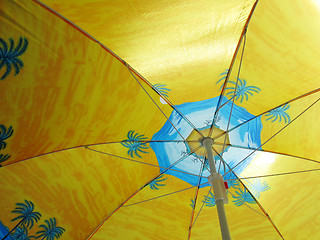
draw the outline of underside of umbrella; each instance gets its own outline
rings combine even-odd
[[[320,5],[316,0],[297,1],[255,0],[172,1],[44,0],[6,0],[0,2],[0,194],[0,239],[192,239],[284,239],[320,239],[319,198],[319,172],[320,154],[318,141],[320,130],[318,122],[320,91],[319,75]]]

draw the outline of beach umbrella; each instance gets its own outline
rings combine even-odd
[[[319,163],[320,153],[317,140],[320,132],[318,121],[320,90],[319,74],[320,4],[317,0],[295,1],[255,1],[251,0],[213,1],[142,1],[72,0],[16,1],[6,0],[0,2],[0,101],[1,105],[0,126],[0,239],[231,239],[319,239]]]

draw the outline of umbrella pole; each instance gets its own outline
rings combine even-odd
[[[209,181],[213,187],[214,194],[219,218],[220,226],[222,237],[223,240],[231,240],[229,228],[225,211],[224,204],[228,202],[227,195],[222,175],[217,172],[214,159],[213,156],[212,145],[215,141],[213,139],[208,137],[209,138],[204,138],[202,141],[202,145],[205,147],[210,168],[211,174],[209,177]]]

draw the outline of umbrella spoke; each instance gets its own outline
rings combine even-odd
[[[240,161],[227,172],[224,176],[228,173],[230,172],[242,163],[247,159],[259,149],[275,137],[287,127],[291,124],[313,106],[320,100],[320,98],[319,98],[309,106],[297,116],[290,122],[288,123],[273,135],[262,144],[258,147],[253,150],[249,155]]]
[[[85,147],[101,145],[116,144],[126,143],[144,143],[142,144],[153,143],[184,143],[187,141],[181,140],[122,140],[120,141],[113,141],[109,142],[97,143],[84,145],[78,146],[81,147]]]
[[[194,204],[192,208],[191,218],[190,221],[189,228],[188,239],[190,239],[191,235],[191,231],[193,224],[193,222],[195,211],[196,206],[198,198],[199,190],[202,177],[201,175],[203,171],[205,166],[205,162],[206,160],[202,163],[202,167],[201,165],[199,175],[197,187],[195,194],[194,200]]]
[[[154,88],[153,88],[159,95],[162,98],[171,106],[174,110],[175,111],[188,123],[191,127],[203,137],[204,137],[202,133],[188,118],[174,105],[173,104],[167,97],[162,94],[161,93],[158,89]],[[148,81],[144,79],[145,83],[146,82],[150,85],[151,85]]]
[[[115,144],[120,144],[124,142],[130,142],[149,143],[159,143],[164,142],[173,143],[186,142],[183,140],[144,140],[139,141],[131,140],[124,140],[120,141],[115,141],[99,143],[89,144],[81,145],[63,149],[61,149],[45,153],[34,156],[20,160],[19,162],[15,162],[7,164],[1,167],[4,167],[15,164],[21,162],[33,159],[39,157],[55,153],[59,152],[66,151],[79,148],[84,148],[92,146],[102,145]],[[190,141],[188,142],[192,142],[194,141]]]
[[[219,168],[218,172],[220,172],[220,171],[221,162],[224,168],[224,171],[222,172],[226,173],[226,165],[229,169],[230,168],[224,160],[221,154],[218,153],[214,147],[212,147],[212,148],[217,155],[218,155],[220,159]]]
[[[266,217],[266,215],[261,213],[261,212],[258,211],[253,208],[246,203],[244,202],[243,204],[255,212],[264,217]],[[230,191],[229,192],[233,197],[237,197]],[[237,178],[236,180],[238,180]]]
[[[89,147],[85,147],[86,149],[99,153],[113,157],[114,157],[125,160],[150,166],[158,168],[160,168],[160,170],[164,170],[166,171],[168,170],[183,173],[185,174],[194,176],[199,177],[199,175],[198,175],[183,171],[174,169],[172,169],[172,167],[180,162],[184,159],[193,154],[193,152],[188,153],[186,156],[184,156],[178,160],[170,166],[168,168],[157,165],[152,164],[144,162],[129,158],[123,157],[105,152],[99,150],[93,149]],[[201,147],[199,146],[195,151],[199,149]]]
[[[284,153],[273,151],[268,150],[260,149],[253,148],[240,146],[236,145],[233,145],[229,144],[228,146],[232,148],[236,148],[241,149],[250,150],[258,152],[262,152],[275,154],[284,156],[291,157],[301,160],[313,162],[318,163],[320,164],[320,161],[303,157],[299,156],[292,155],[290,154]],[[216,143],[214,144],[221,145],[223,144],[217,143]]]
[[[320,88],[318,88],[316,89],[311,91],[294,98],[277,106],[262,113],[234,127],[227,132],[229,133],[236,129],[253,120],[266,114],[271,111],[281,107],[283,107],[292,102],[294,102],[298,100],[311,95],[316,93],[320,92]],[[219,137],[221,136],[216,136]]]
[[[167,120],[177,132],[184,141],[185,139],[176,127],[169,118],[160,107],[151,96],[148,92],[143,86],[133,73],[131,70],[131,69],[127,63],[125,64],[131,74],[140,86],[148,96],[151,100],[156,106],[165,117]],[[202,135],[202,133],[193,125],[191,125],[192,128]],[[182,115],[180,111],[177,112],[180,114],[185,119],[186,119],[185,116]],[[187,123],[191,123],[188,119],[187,122]],[[163,96],[161,95],[160,95],[161,97]]]
[[[228,173],[231,172],[237,179],[244,188],[250,195],[251,197],[256,203],[264,214],[267,219],[268,217],[268,219],[274,228],[283,240],[284,238],[277,227],[276,226],[271,218],[264,208],[262,206],[255,196],[252,193],[241,180],[229,165],[222,159],[228,168],[230,169],[224,176]]]
[[[138,189],[124,201],[101,222],[93,231],[88,237],[87,239],[90,239],[98,230],[107,220],[111,218],[112,215],[116,212],[122,207],[123,207],[125,203],[126,203],[132,198],[139,192],[147,186],[153,181],[158,178],[164,174],[169,170],[171,171],[172,170],[171,168],[180,162],[188,156],[184,156],[172,164],[166,169],[162,172],[161,172],[151,179],[143,186]],[[190,156],[192,153],[191,151]],[[200,146],[199,147],[200,149]]]
[[[127,207],[139,204],[153,200],[168,196],[178,193],[192,189],[196,187],[198,188],[208,183],[206,182],[204,183],[202,183],[202,184],[190,187],[179,190],[165,194],[152,198],[137,202],[125,205],[123,205],[123,207]]]
[[[194,222],[192,223],[192,227],[196,222],[196,221],[198,218],[206,202],[207,201],[203,201],[203,202],[199,211],[196,217],[195,218]],[[208,199],[208,197],[210,193],[211,191],[212,193],[212,187],[213,189],[212,185],[208,192],[205,198],[206,199]]]
[[[272,174],[263,175],[255,176],[244,177],[240,177],[237,179],[229,179],[225,181],[232,181],[241,179],[242,180],[250,179],[261,178],[269,177],[280,176],[288,175],[292,174],[305,173],[309,172],[318,171],[320,170],[320,168],[315,168],[317,169],[311,169],[296,171],[280,173]]]
[[[245,48],[246,40],[246,30],[243,35],[243,46],[240,61],[239,67],[234,90],[232,98],[232,103],[227,125],[226,132],[229,132],[229,130],[232,114],[235,102],[235,98],[237,94],[237,90],[239,86],[239,79],[242,63]],[[222,158],[225,149],[227,137],[227,134],[225,134],[224,138],[224,142],[222,151],[221,156]],[[216,119],[214,119],[211,126],[209,134],[209,137],[211,137]],[[215,116],[217,116],[219,111],[218,109],[215,114]],[[216,108],[219,109],[219,106]]]
[[[221,108],[221,104],[227,84],[229,80],[230,75],[236,59],[236,57],[241,46],[243,39],[245,39],[246,34],[248,26],[259,0],[257,0],[254,4],[249,15],[247,20],[245,24],[239,40],[232,59],[230,65],[229,69],[225,78],[225,81],[222,87],[221,93],[219,99],[213,118],[213,120],[212,124],[210,128],[209,136],[211,136],[216,120],[218,116],[218,113]],[[242,62],[243,53],[244,49],[244,43],[242,51],[241,62]],[[235,92],[237,87],[236,85],[234,93]],[[233,99],[235,96],[234,94]]]

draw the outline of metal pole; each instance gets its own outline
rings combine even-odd
[[[217,173],[215,162],[213,156],[212,145],[214,142],[212,138],[204,138],[202,142],[203,146],[205,147],[210,168],[211,174],[209,178],[210,183],[212,184],[218,213],[220,226],[222,237],[223,240],[231,240],[229,228],[225,211],[224,205],[227,200],[226,190],[225,190],[223,178],[222,178],[221,174]]]

